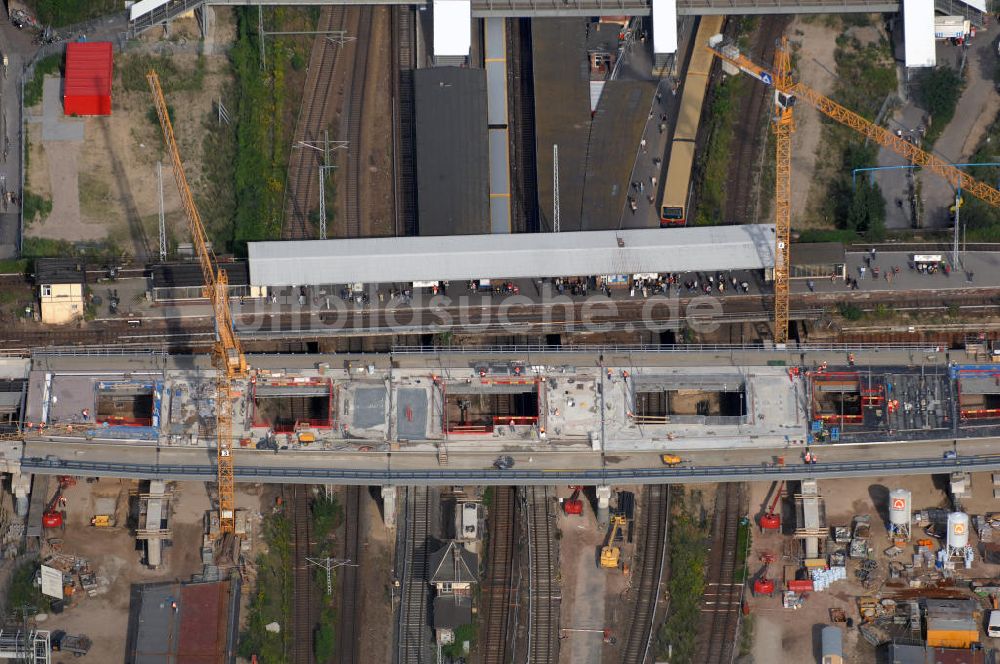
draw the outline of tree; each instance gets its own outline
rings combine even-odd
[[[847,227],[855,231],[870,241],[879,241],[885,237],[885,202],[879,186],[874,183],[870,183],[867,178],[861,178],[852,194],[845,221]]]

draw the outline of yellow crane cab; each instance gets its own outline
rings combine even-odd
[[[661,460],[664,465],[671,467],[676,466],[682,463],[681,457],[677,455],[669,453],[665,453],[661,455]]]
[[[600,552],[600,567],[604,569],[616,569],[619,565],[621,552],[620,548],[614,544],[622,532],[627,523],[625,516],[618,514],[619,515],[612,515],[607,540]]]

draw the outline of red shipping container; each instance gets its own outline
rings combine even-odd
[[[813,580],[791,580],[787,582],[788,590],[800,593],[805,592],[810,592],[814,590]]]
[[[64,89],[64,111],[66,115],[111,115],[111,92],[113,68],[113,46],[111,42],[72,42],[67,44]]]

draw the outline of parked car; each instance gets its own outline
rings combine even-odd
[[[497,458],[493,463],[494,467],[500,470],[507,470],[513,467],[515,463],[513,458],[509,455],[502,455]]]

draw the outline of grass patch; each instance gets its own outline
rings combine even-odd
[[[8,259],[0,260],[0,274],[19,274],[27,272],[30,266],[31,261],[27,259],[22,258],[20,259]]]
[[[85,21],[108,14],[120,12],[123,5],[117,0],[25,0],[26,4],[33,9],[40,23],[56,27],[65,26]]]
[[[799,233],[795,241],[803,243],[836,242],[847,244],[853,243],[859,239],[855,231],[847,229],[806,229]]]
[[[263,523],[263,538],[268,551],[259,555],[257,561],[257,583],[250,600],[245,631],[240,636],[238,651],[241,656],[249,660],[254,653],[262,662],[277,662],[288,661],[290,629],[292,610],[293,581],[291,552],[290,548],[291,524],[283,514],[275,514],[266,518]],[[276,634],[265,631],[265,625],[276,621],[282,626],[281,631]]]
[[[700,226],[717,224],[724,221],[728,174],[732,158],[731,151],[740,98],[747,93],[747,84],[746,77],[728,77],[716,87],[708,109],[706,125],[709,137],[704,155],[700,160],[699,169],[701,173],[697,212],[695,216],[695,224]]]
[[[43,97],[43,87],[45,75],[62,74],[63,60],[62,55],[58,54],[54,54],[41,59],[35,64],[33,77],[25,83],[24,92],[24,103],[25,107],[31,107],[41,102]]]
[[[739,657],[747,657],[752,654],[754,635],[755,617],[752,613],[741,617],[738,645]]]
[[[40,219],[44,220],[52,211],[52,202],[51,198],[45,197],[25,189],[23,193],[23,212],[25,225],[29,225],[35,221]]]
[[[157,72],[164,95],[179,92],[196,92],[202,90],[206,73],[206,58],[199,54],[194,71],[180,67],[176,60],[164,55],[157,56],[146,54],[127,54],[118,58],[116,65],[120,73],[122,88],[127,92],[149,93],[149,87],[146,75],[152,69]]]
[[[233,248],[237,253],[246,254],[245,243],[249,241],[275,239],[280,232],[283,210],[284,185],[287,166],[286,137],[282,121],[282,112],[285,100],[285,82],[286,68],[290,68],[290,52],[279,38],[265,41],[267,71],[260,70],[257,13],[242,7],[237,14],[237,41],[229,52],[236,78],[236,99],[235,120],[236,149],[234,171],[235,214],[233,220]]]
[[[747,580],[747,557],[752,539],[751,523],[750,520],[744,517],[740,521],[737,534],[736,557],[736,562],[734,576],[735,581],[743,582]]]
[[[672,650],[672,662],[693,662],[697,647],[697,632],[701,617],[700,605],[703,596],[707,563],[706,541],[709,535],[707,526],[696,513],[696,500],[688,507],[686,497],[678,491],[675,496],[671,517],[670,534],[670,572],[669,589],[670,605],[667,617],[657,634],[656,653],[658,659],[666,659],[668,651]]]
[[[336,643],[336,615],[335,610],[328,606],[323,609],[318,626],[314,633],[313,647],[316,660],[320,664],[325,664],[333,659],[335,653]]]
[[[109,205],[112,201],[111,187],[106,181],[93,172],[81,171],[79,175],[79,198],[81,212],[88,216],[95,218],[101,218],[106,215]]]
[[[23,563],[15,570],[11,578],[6,603],[7,614],[17,616],[20,607],[32,607],[34,612],[46,611],[48,607],[48,600],[42,595],[40,587],[34,584],[34,579],[39,566],[36,561],[32,560]]]
[[[458,626],[454,631],[455,638],[453,643],[442,647],[442,654],[453,660],[457,660],[465,654],[463,643],[467,640],[470,645],[469,652],[473,652],[475,648],[477,639],[478,631],[476,625],[470,624]]]

